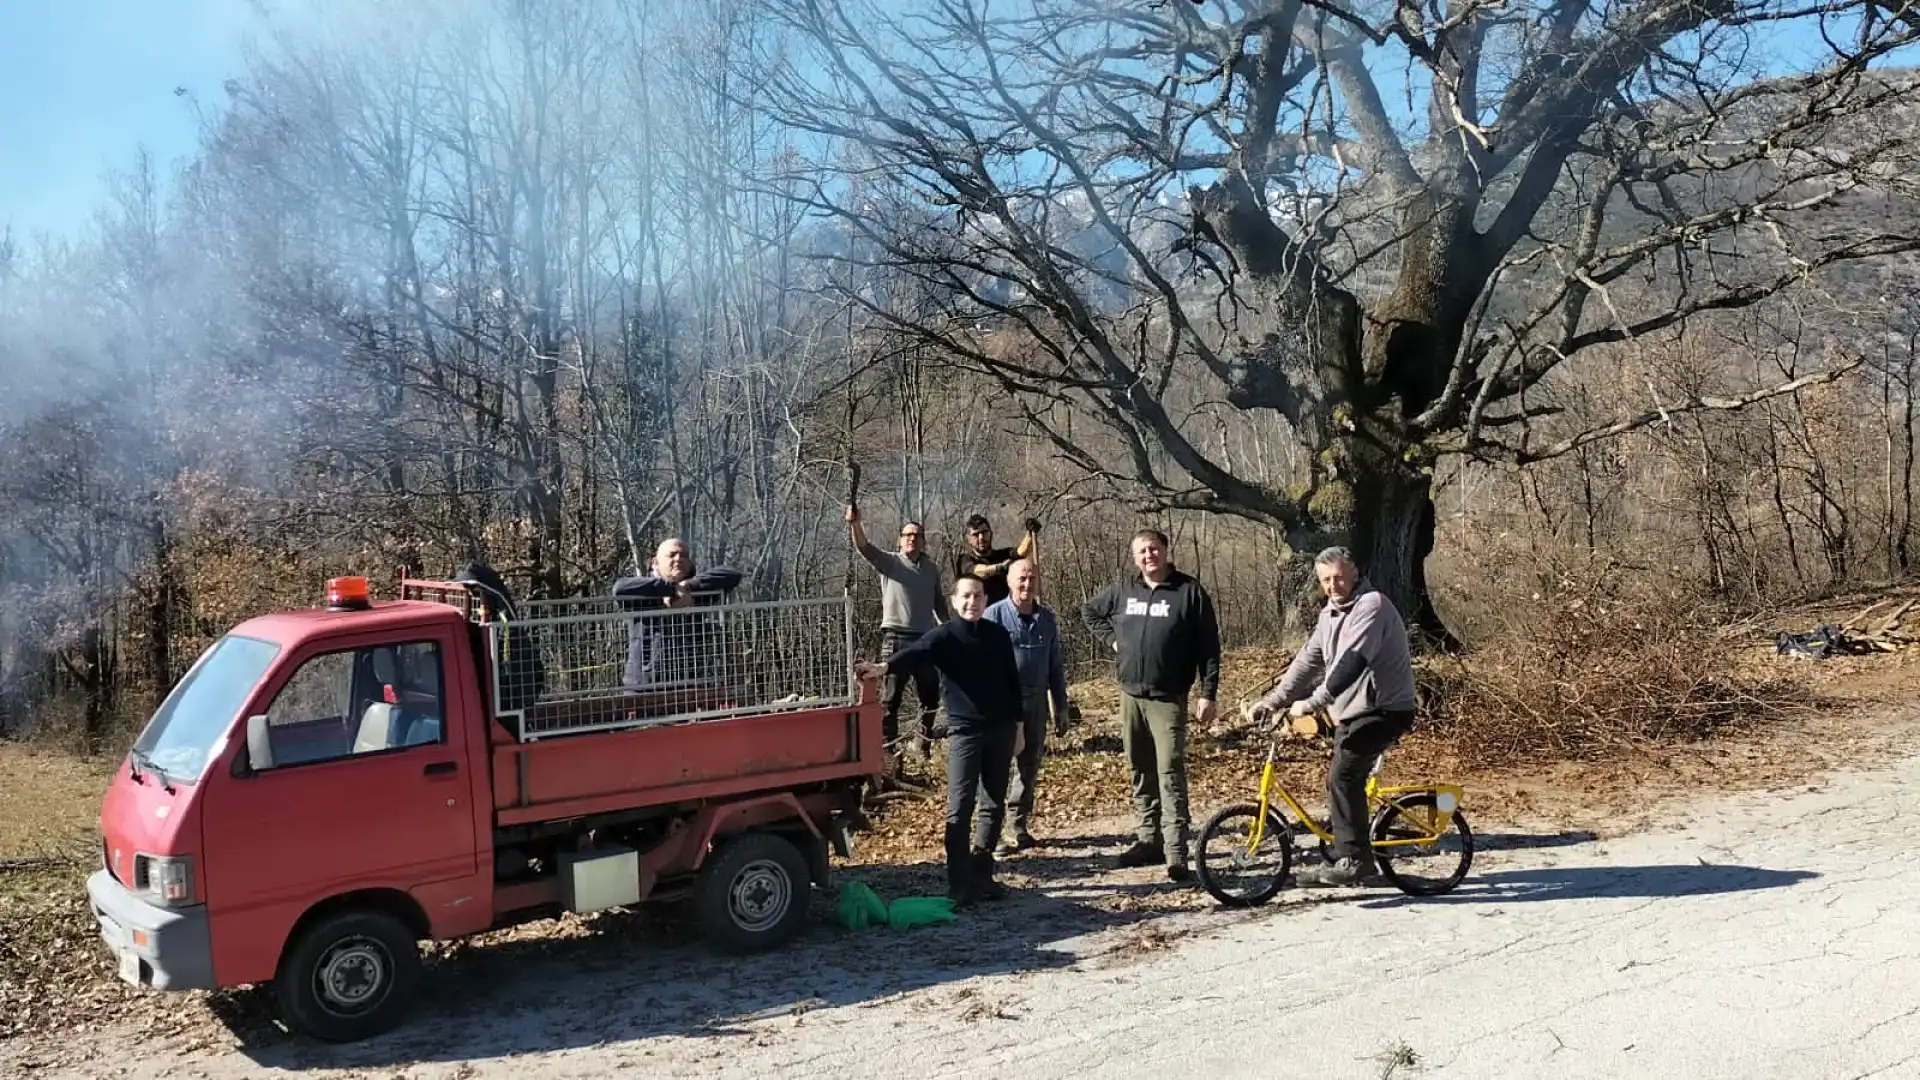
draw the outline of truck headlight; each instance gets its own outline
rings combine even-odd
[[[162,906],[184,906],[194,902],[192,859],[188,856],[157,856],[137,852],[134,861],[134,889],[155,904]]]

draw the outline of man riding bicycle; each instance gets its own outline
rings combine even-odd
[[[1379,874],[1367,832],[1366,780],[1379,756],[1412,728],[1415,712],[1415,685],[1406,626],[1391,601],[1362,578],[1351,550],[1332,546],[1315,557],[1315,572],[1327,600],[1305,645],[1293,659],[1279,685],[1252,707],[1253,718],[1265,721],[1284,708],[1292,718],[1327,712],[1336,726],[1327,783],[1331,832],[1335,839],[1331,864],[1301,873],[1298,883],[1310,886],[1348,886],[1371,883]]]

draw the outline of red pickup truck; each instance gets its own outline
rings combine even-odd
[[[419,977],[419,941],[453,938],[532,919],[690,895],[709,938],[731,951],[756,951],[785,941],[803,925],[812,885],[827,883],[829,848],[846,857],[863,790],[883,769],[880,712],[872,687],[853,676],[851,610],[844,598],[638,610],[616,597],[525,604],[470,582],[403,581],[400,600],[373,602],[362,577],[331,581],[325,608],[265,615],[242,623],[209,647],[156,711],[109,787],[101,814],[103,867],[87,880],[93,912],[125,982],[161,990],[222,988],[271,981],[288,1027],[327,1041],[356,1041],[400,1021]]]

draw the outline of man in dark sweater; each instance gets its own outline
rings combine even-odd
[[[977,579],[962,577],[955,582],[950,600],[956,617],[902,646],[885,663],[861,663],[856,672],[863,678],[878,678],[931,667],[939,672],[948,725],[947,754],[948,779],[945,836],[949,895],[960,904],[997,897],[1005,891],[994,879],[993,850],[1004,822],[1006,793],[1021,705],[1019,676],[1011,637],[1000,624],[982,618],[987,606],[984,587]],[[979,811],[978,829],[973,826],[976,804]]]
[[[1219,680],[1221,651],[1217,620],[1209,595],[1196,579],[1176,569],[1169,560],[1167,537],[1149,528],[1134,535],[1131,551],[1136,570],[1092,598],[1082,607],[1085,621],[1096,638],[1116,652],[1116,673],[1122,692],[1122,738],[1129,759],[1134,800],[1138,817],[1137,841],[1117,858],[1118,867],[1147,866],[1164,859],[1169,879],[1184,883],[1192,877],[1187,862],[1190,825],[1186,768],[1189,692],[1199,683],[1194,716],[1203,725],[1212,722]]]
[[[680,538],[669,538],[658,545],[649,574],[619,579],[611,590],[613,596],[630,602],[624,606],[641,611],[672,610],[716,605],[743,580],[743,574],[726,566],[697,571],[686,544]],[[704,616],[687,615],[633,619],[629,633],[629,651],[622,682],[630,689],[642,689],[699,677],[698,663],[716,652],[711,641],[703,641]]]

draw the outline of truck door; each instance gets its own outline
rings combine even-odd
[[[243,923],[257,919],[260,933],[283,928],[315,900],[361,888],[389,888],[416,894],[437,926],[443,915],[435,906],[455,903],[483,910],[491,901],[478,887],[475,792],[487,789],[475,774],[467,741],[481,737],[463,718],[478,705],[454,650],[465,646],[442,627],[314,642],[302,652],[266,707],[272,766],[222,777],[209,789],[204,824],[208,854],[206,889],[210,914]]]

